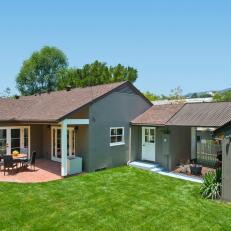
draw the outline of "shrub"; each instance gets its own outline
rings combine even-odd
[[[221,198],[222,184],[222,174],[221,169],[218,169],[214,172],[211,171],[206,174],[205,175],[203,179],[204,179],[204,181],[202,185],[200,190],[202,197],[209,199],[219,199]]]

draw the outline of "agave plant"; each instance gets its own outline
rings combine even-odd
[[[218,169],[214,172],[210,171],[206,174],[205,175],[203,179],[204,179],[204,181],[201,187],[200,191],[202,195],[202,197],[209,199],[219,199],[221,198],[222,184],[222,174],[221,169]]]

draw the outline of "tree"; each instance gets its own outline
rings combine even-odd
[[[81,68],[71,68],[64,70],[60,71],[58,75],[58,79],[57,86],[60,90],[65,88],[65,86],[69,85],[72,87],[80,87],[93,86],[101,84],[111,83],[114,82],[127,81],[134,82],[137,78],[137,70],[131,67],[124,67],[123,65],[119,64],[115,67],[109,66],[108,67],[106,63],[102,62],[96,60],[96,61],[90,64],[86,64]]]
[[[43,92],[52,91],[57,89],[57,80],[59,72],[67,68],[68,62],[66,57],[64,53],[60,50],[54,47],[45,46],[39,51],[34,52],[29,59],[25,60],[21,69],[16,79],[17,87],[22,95],[31,95],[37,93]]]
[[[169,98],[175,100],[180,100],[184,98],[182,95],[183,91],[181,87],[179,86],[171,90],[171,92]]]
[[[11,90],[8,86],[4,91],[0,93],[0,97],[3,98],[7,98],[11,97]]]
[[[216,92],[213,97],[213,101],[220,102],[231,101],[231,91],[226,91],[224,92]]]
[[[152,93],[148,91],[147,91],[143,93],[145,97],[149,99],[151,101],[156,101],[160,99],[160,97],[159,96]]]

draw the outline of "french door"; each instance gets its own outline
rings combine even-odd
[[[60,162],[61,160],[62,154],[61,147],[62,143],[61,136],[61,128],[59,127],[52,127],[51,141],[51,154],[52,152],[51,158],[52,160]],[[67,131],[67,156],[74,156],[75,154],[75,130],[73,127],[69,127]]]
[[[24,152],[22,153],[26,154],[30,155],[30,127],[0,127],[0,155],[9,155],[13,153],[13,151]]]
[[[142,160],[153,161],[155,161],[155,148],[156,132],[155,128],[151,127],[142,127]]]

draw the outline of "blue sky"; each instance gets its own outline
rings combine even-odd
[[[17,1],[9,0],[1,0],[0,5],[0,92],[8,86],[15,92],[15,79],[23,61],[30,56],[32,52],[39,49],[45,45],[55,46],[63,50],[68,57],[70,66],[80,66],[98,60],[106,62],[110,65],[115,65],[119,63],[132,66],[138,69],[139,77],[135,85],[142,90],[149,90],[158,94],[166,94],[178,85],[182,87],[185,93],[196,91],[227,88],[231,86],[231,1],[183,0],[136,1],[126,0],[107,1],[99,0],[95,1],[53,0],[28,1],[24,0]]]

